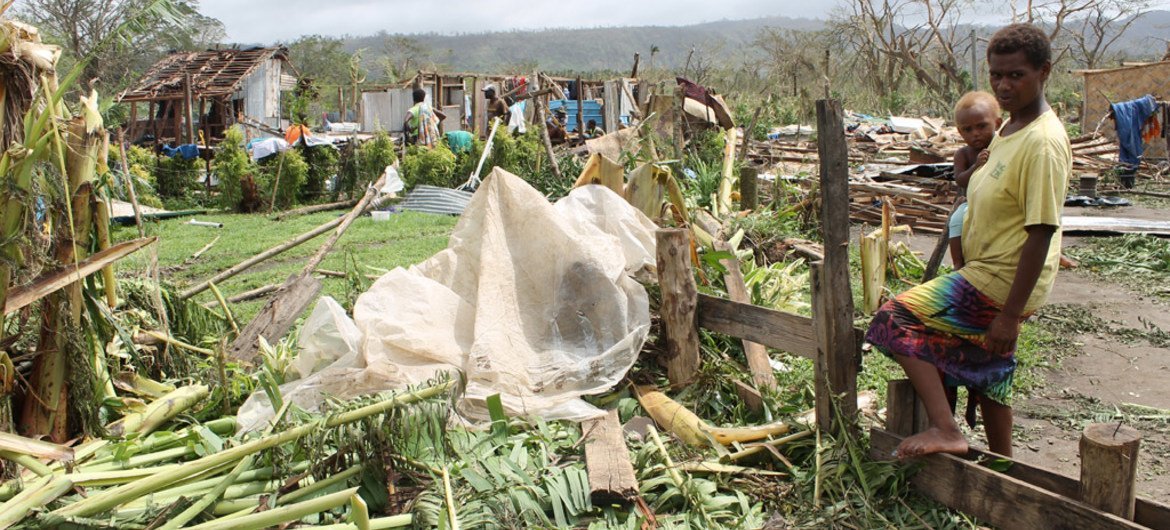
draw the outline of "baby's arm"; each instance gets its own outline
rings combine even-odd
[[[954,169],[955,181],[961,188],[966,189],[973,174],[976,171],[987,161],[988,153],[986,149],[982,150],[977,153],[973,153],[973,149],[969,146],[965,146],[956,152],[954,160]]]

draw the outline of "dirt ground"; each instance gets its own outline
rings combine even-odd
[[[1040,391],[1016,404],[1015,456],[1019,459],[1073,477],[1079,477],[1078,442],[1081,430],[1088,422],[1118,422],[1115,407],[1131,404],[1159,409],[1148,413],[1153,422],[1134,425],[1143,432],[1137,483],[1138,494],[1163,503],[1170,501],[1170,411],[1170,349],[1152,346],[1146,341],[1127,342],[1107,333],[1087,333],[1073,337],[1078,351],[1064,358],[1053,368],[1045,369],[1045,383]],[[1075,270],[1061,270],[1048,303],[1087,307],[1097,317],[1121,327],[1143,329],[1143,320],[1170,332],[1170,304],[1137,294],[1122,286],[1094,278]],[[1068,208],[1065,215],[1102,215],[1151,219],[1166,219],[1166,210],[1135,206],[1121,209]],[[911,248],[928,256],[935,240],[935,236],[914,236],[909,243]],[[1066,236],[1063,243],[1066,248],[1077,244],[1079,238]],[[977,434],[976,445],[984,445]]]

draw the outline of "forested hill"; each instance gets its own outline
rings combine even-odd
[[[631,67],[634,52],[641,53],[643,67],[681,69],[691,49],[695,47],[702,60],[743,62],[761,29],[769,27],[794,30],[816,30],[825,28],[825,20],[778,16],[743,20],[724,20],[687,26],[610,27],[524,31],[520,30],[449,35],[435,34],[391,35],[384,32],[368,36],[349,36],[344,39],[346,51],[367,50],[364,56],[370,65],[380,56],[410,55],[415,65],[439,64],[446,70],[481,72],[496,71],[525,71],[537,68],[552,72],[591,71],[624,71]],[[1135,22],[1112,49],[1134,58],[1146,59],[1160,57],[1167,47],[1167,38],[1170,34],[1170,11],[1150,11]],[[1070,20],[1067,27],[1079,29],[1079,20]],[[979,30],[989,35],[995,28],[987,27]],[[415,50],[402,51],[404,42]],[[652,46],[658,50],[651,59]]]
[[[803,30],[821,29],[826,22],[820,20],[780,17],[768,17],[748,20],[726,20],[679,27],[658,26],[555,29],[532,31],[511,31],[455,35],[421,34],[408,36],[429,52],[429,59],[455,70],[468,71],[497,71],[502,68],[534,66],[551,71],[625,70],[631,66],[634,52],[641,53],[643,67],[648,64],[652,45],[659,48],[653,59],[653,67],[682,67],[692,47],[698,47],[713,57],[739,54],[744,46],[750,45],[761,28],[768,27]],[[389,36],[385,33],[370,36],[346,38],[346,46],[350,51],[366,48],[369,56],[380,55]]]

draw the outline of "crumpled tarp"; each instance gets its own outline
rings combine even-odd
[[[653,222],[603,185],[583,186],[553,205],[521,179],[497,167],[477,191],[450,238],[449,247],[417,266],[394,269],[377,280],[356,302],[352,320],[332,298],[322,298],[301,330],[300,352],[285,377],[293,380],[281,386],[282,398],[313,411],[329,396],[346,399],[421,383],[443,372],[462,371],[467,384],[455,408],[467,421],[487,421],[486,397],[499,393],[508,415],[582,421],[602,413],[579,397],[605,392],[620,381],[635,361],[651,327],[647,293],[635,278],[652,278],[655,256]],[[242,430],[259,429],[274,415],[264,392],[257,392],[240,409],[238,419]]]

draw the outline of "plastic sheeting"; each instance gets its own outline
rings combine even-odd
[[[346,399],[421,383],[443,372],[461,371],[467,385],[456,401],[456,410],[469,422],[487,421],[486,397],[499,393],[509,415],[578,420],[596,417],[602,412],[579,397],[604,392],[620,381],[636,359],[651,326],[647,294],[635,278],[652,278],[654,263],[654,223],[607,187],[592,185],[578,188],[554,205],[521,179],[497,167],[478,190],[452,234],[448,248],[415,267],[394,269],[377,280],[356,302],[352,320],[332,298],[322,298],[301,330],[299,352],[286,377],[292,380],[281,387],[283,398],[305,409],[316,410],[328,396]],[[264,393],[252,394],[237,415],[243,430],[261,428],[274,414]]]

